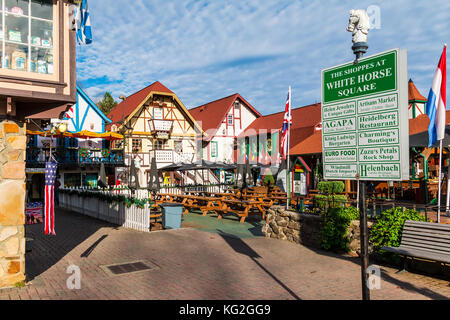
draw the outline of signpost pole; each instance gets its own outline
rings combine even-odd
[[[366,203],[366,181],[358,181],[360,193],[360,228],[361,260],[361,270],[362,292],[362,300],[370,300],[370,292],[367,283],[368,276],[367,269],[369,265],[368,246],[367,216]]]

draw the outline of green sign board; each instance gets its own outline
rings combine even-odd
[[[329,179],[394,180],[409,180],[409,139],[407,71],[406,52],[396,49],[361,59],[357,65],[349,63],[322,71],[322,122],[324,178]]]

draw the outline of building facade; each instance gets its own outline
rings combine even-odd
[[[237,137],[252,123],[258,118],[262,116],[257,110],[240,95],[237,93],[230,96],[213,101],[189,110],[189,111],[195,119],[202,127],[203,131],[207,133],[207,137],[203,138],[201,158],[212,162],[237,163]]]
[[[116,147],[120,149],[125,142],[125,166],[130,166],[133,160],[138,171],[139,184],[142,188],[147,185],[152,158],[156,158],[158,169],[174,163],[185,162],[190,163],[198,160],[197,153],[197,144],[201,143],[202,129],[176,95],[160,82],[156,82],[128,97],[111,111],[108,116],[112,122],[109,126],[112,131],[119,132],[125,135],[124,141],[116,141]],[[127,182],[127,168],[116,168],[116,178],[126,185]],[[163,177],[166,182],[176,183],[182,178],[172,173]]]

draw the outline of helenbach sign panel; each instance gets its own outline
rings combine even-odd
[[[396,49],[361,59],[357,65],[349,63],[328,69],[322,71],[322,122],[324,179],[356,179],[357,175],[363,180],[409,180],[409,134],[407,84],[407,57],[406,50]]]

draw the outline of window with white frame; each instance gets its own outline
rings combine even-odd
[[[228,114],[228,120],[227,118],[228,125],[232,126],[233,124],[233,116],[232,114]]]
[[[1,7],[0,24],[1,29],[0,32],[1,67],[5,69],[33,72],[43,74],[54,74],[53,52],[54,44],[54,21],[53,0],[0,0]]]

